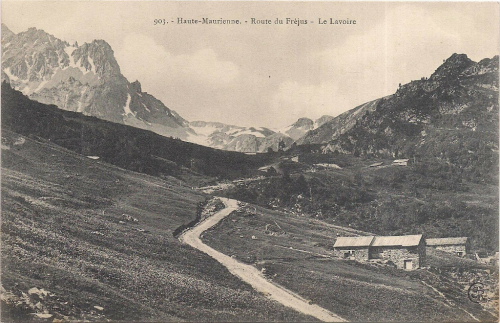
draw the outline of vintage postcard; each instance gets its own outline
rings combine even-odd
[[[499,295],[499,2],[171,1],[1,1],[1,322],[183,322],[295,322],[314,321],[337,322],[499,322]]]

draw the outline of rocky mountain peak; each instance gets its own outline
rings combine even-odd
[[[291,126],[295,127],[308,128],[313,128],[314,126],[314,121],[308,118],[304,118],[300,118]]]
[[[100,76],[111,75],[120,75],[120,68],[114,56],[114,52],[109,44],[103,40],[94,40],[93,42],[84,44],[75,49],[72,54],[75,62],[80,62],[81,66],[88,70],[92,70]]]
[[[431,75],[430,80],[437,80],[446,78],[455,77],[463,72],[475,63],[472,60],[468,58],[466,54],[459,54],[455,53],[443,62],[444,63]]]
[[[57,38],[41,29],[38,29],[34,27],[30,27],[27,31],[19,33],[19,35],[23,35],[24,40],[29,41],[37,41],[36,43],[46,44],[47,43],[52,43],[68,45],[67,43],[58,39]]]
[[[329,115],[323,115],[315,121],[316,127],[316,128],[319,127],[325,123],[328,122],[334,118],[335,117],[333,117]]]
[[[6,39],[11,36],[15,35],[3,22],[1,25],[1,35],[2,39]]]
[[[160,134],[186,139],[194,131],[188,127],[187,122],[153,96],[142,92],[140,82],[131,83],[120,73],[120,68],[110,45],[105,40],[96,40],[80,45],[76,42],[72,45],[53,36],[40,29],[32,28],[17,34],[12,33],[6,26],[2,26],[2,80],[8,81],[14,89],[21,91],[32,99],[45,104],[54,104],[62,109],[95,116],[113,122],[122,123],[136,127],[155,131]]]
[[[499,65],[499,56],[497,55],[495,55],[492,59],[486,58],[480,61],[477,65],[478,65],[480,69],[483,69],[488,72],[492,72],[493,70],[498,69]]]
[[[137,80],[131,83],[131,88],[135,91],[139,93],[143,91],[142,90],[141,83]]]

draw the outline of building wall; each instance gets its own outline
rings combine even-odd
[[[458,252],[462,252],[463,253],[462,256],[465,256],[468,252],[466,245],[437,245],[435,246],[428,246],[435,249],[440,250],[451,253],[457,255]]]
[[[398,269],[404,269],[405,260],[412,260],[412,268],[415,269],[423,266],[423,262],[425,262],[425,247],[414,247],[371,247],[370,258],[377,259],[383,259],[392,261]]]
[[[426,266],[427,259],[426,258],[426,248],[425,239],[421,239],[420,243],[417,249],[417,251],[419,255],[419,267],[421,268],[425,266]]]
[[[363,261],[367,261],[369,258],[369,252],[368,247],[348,247],[344,248],[334,248],[334,256],[338,258],[344,258],[346,252],[351,251],[353,252],[353,256],[355,260],[362,262]]]

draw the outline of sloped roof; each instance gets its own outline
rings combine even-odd
[[[338,237],[333,247],[335,248],[338,247],[369,247],[371,244],[374,238],[374,236],[361,236],[357,237]]]
[[[466,237],[452,237],[448,238],[436,238],[426,239],[426,244],[431,246],[438,245],[459,245],[466,244],[468,238]]]
[[[407,162],[410,160],[408,159],[397,159],[392,162],[394,163],[400,163]]]
[[[418,246],[422,238],[422,234],[418,235],[395,236],[376,236],[372,244],[373,247],[392,246],[404,246],[402,247]]]

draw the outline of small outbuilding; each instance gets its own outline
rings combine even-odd
[[[382,259],[391,261],[400,269],[411,270],[422,267],[424,267],[426,255],[425,240],[421,234],[419,235],[393,236],[376,236],[371,244],[369,258],[372,259]]]
[[[397,166],[408,166],[409,160],[410,159],[397,159],[392,162],[392,165]]]
[[[358,261],[369,261],[369,249],[374,239],[374,236],[360,236],[358,237],[338,237],[334,245],[334,256],[340,258],[357,260]]]
[[[434,238],[426,239],[426,246],[447,252],[452,253],[460,257],[464,257],[466,255],[470,253],[470,245],[468,237],[451,237],[449,238]]]

